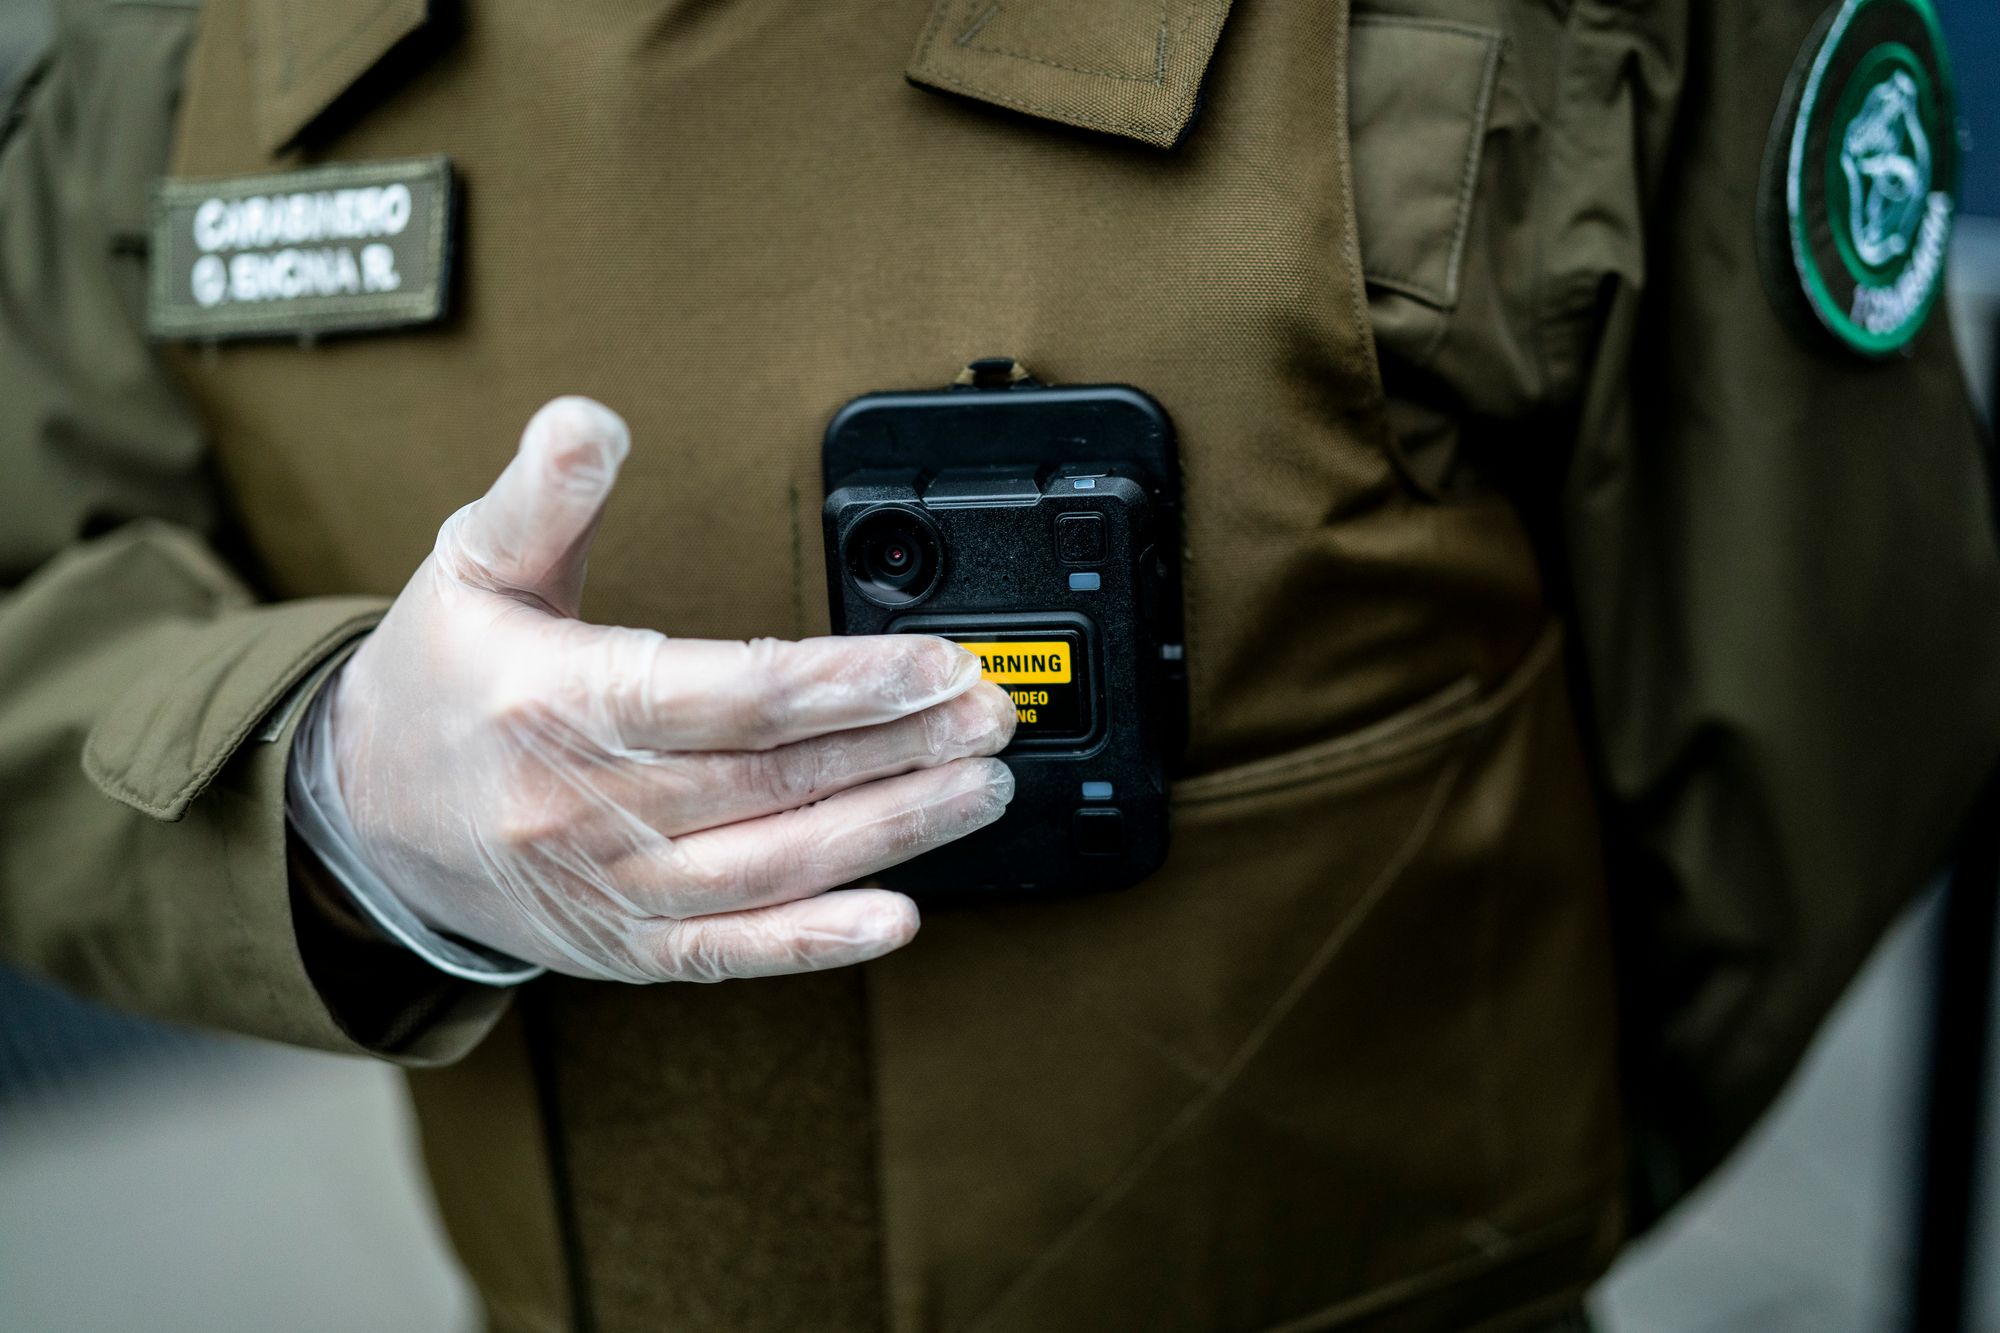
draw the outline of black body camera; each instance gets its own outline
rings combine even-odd
[[[1170,834],[1166,774],[1184,742],[1187,703],[1183,656],[1178,465],[1170,422],[1153,399],[1125,385],[1042,387],[1007,360],[975,362],[952,390],[865,395],[844,407],[829,425],[824,444],[824,524],[833,628],[841,634],[930,633],[960,642],[980,656],[986,677],[1011,694],[1019,722],[1004,758],[1017,778],[1016,799],[998,822],[881,874],[887,885],[928,893],[1058,893],[1124,887],[1148,875],[1164,859]]]

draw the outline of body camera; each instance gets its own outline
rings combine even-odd
[[[1170,422],[1155,400],[1125,385],[1044,387],[996,360],[976,363],[952,390],[870,394],[843,407],[826,434],[824,528],[832,624],[838,634],[931,633],[959,642],[980,656],[985,676],[1010,694],[1017,709],[1016,737],[1002,756],[1017,777],[1016,799],[999,822],[880,875],[889,885],[924,894],[1073,892],[1130,886],[1161,864],[1170,838],[1167,772],[1183,745],[1187,708],[1182,626],[1178,465]]]

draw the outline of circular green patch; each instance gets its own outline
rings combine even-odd
[[[1821,20],[1794,67],[1767,152],[1762,206],[1765,277],[1781,306],[1858,353],[1880,357],[1904,349],[1922,328],[1941,290],[1956,201],[1959,143],[1950,71],[1930,0],[1845,0]]]

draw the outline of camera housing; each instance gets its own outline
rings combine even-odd
[[[985,675],[1014,698],[1016,737],[1002,756],[1016,777],[1016,799],[998,822],[881,874],[882,882],[925,896],[1073,893],[1135,884],[1163,861],[1170,837],[1166,774],[1185,742],[1186,692],[1182,629],[1178,471],[1169,419],[1153,399],[1125,385],[1045,387],[1017,373],[1006,377],[968,373],[969,386],[940,391],[866,395],[843,408],[828,428],[823,453],[827,498],[823,512],[831,617],[838,634],[929,633],[953,639],[980,655]]]

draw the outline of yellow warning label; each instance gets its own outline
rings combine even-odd
[[[1029,642],[962,642],[961,646],[980,656],[984,678],[998,684],[1066,684],[1072,680],[1071,644],[1058,640]]]

